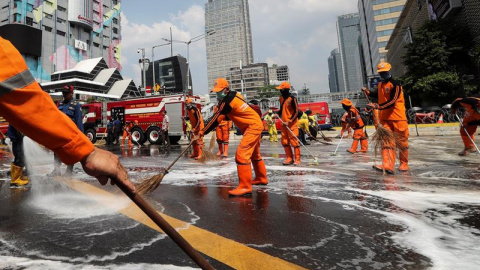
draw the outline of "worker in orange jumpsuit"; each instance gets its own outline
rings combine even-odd
[[[230,131],[231,127],[232,129],[232,121],[231,121],[227,118],[219,123],[216,129],[217,142],[219,150],[217,154],[215,155],[224,157],[225,159],[228,155],[229,139]],[[218,108],[219,107],[215,105],[214,112],[217,112]]]
[[[408,160],[408,143],[409,131],[405,107],[405,102],[402,85],[395,81],[390,73],[391,67],[390,63],[383,62],[377,65],[377,70],[382,80],[378,85],[378,92],[370,91],[365,87],[361,88],[368,96],[378,97],[378,103],[371,103],[366,105],[379,110],[379,117],[380,125],[386,129],[392,131],[399,146],[399,156],[400,160],[399,171],[409,171]],[[375,169],[384,171],[390,174],[394,174],[394,170],[396,154],[396,147],[395,143],[387,143],[383,145],[382,153],[383,165],[373,165]]]
[[[342,127],[340,136],[344,138],[349,137],[350,139],[352,131],[351,126],[349,126],[346,120],[347,116],[348,116],[348,112],[346,112],[342,115],[341,120],[341,125]],[[344,136],[345,132],[348,132],[348,135],[346,136]]]
[[[286,158],[283,162],[283,165],[290,165],[292,164],[296,166],[300,165],[301,153],[300,148],[300,144],[298,138],[299,134],[298,125],[297,127],[298,105],[297,100],[290,92],[291,85],[287,82],[282,82],[276,89],[280,90],[281,94],[280,99],[280,109],[278,113],[278,117],[282,120],[283,124],[281,131],[281,142],[284,148],[286,154]]]
[[[358,152],[362,153],[366,153],[368,150],[368,140],[363,129],[364,125],[362,118],[361,118],[358,110],[349,99],[345,99],[341,101],[341,103],[343,108],[348,114],[345,120],[347,122],[348,126],[353,128],[354,132],[353,137],[353,142],[351,148],[346,151],[352,154],[357,153],[358,144],[361,143],[361,148]]]
[[[187,98],[185,103],[186,103],[188,115],[192,126],[192,134],[198,138],[193,142],[192,146],[193,148],[193,153],[189,157],[197,160],[201,157],[203,146],[204,148],[203,136],[198,136],[200,131],[204,128],[204,123],[203,118],[200,111],[193,102],[193,99]]]
[[[2,68],[0,72],[0,114],[21,132],[52,151],[67,165],[80,162],[86,173],[97,178],[103,186],[110,180],[114,183],[123,182],[133,193],[135,189],[128,177],[127,172],[120,162],[117,156],[107,151],[95,148],[90,141],[64,113],[57,109],[50,96],[43,91],[30,72],[22,56],[10,42],[0,37],[0,64]]]
[[[460,132],[462,140],[464,144],[464,149],[457,154],[461,156],[466,156],[473,152],[477,151],[473,142],[475,141],[475,136],[474,136],[478,126],[480,125],[480,98],[470,97],[466,98],[459,98],[455,100],[452,104],[451,108],[452,112],[456,114],[460,107],[465,107],[465,112],[464,116],[462,120],[462,124],[464,128],[460,128]]]
[[[130,147],[134,147],[132,145],[132,138],[131,134],[133,126],[134,126],[133,122],[129,121],[125,123],[123,135],[122,139],[122,143],[121,146],[124,146],[125,142],[125,139],[127,139],[129,148]]]
[[[235,91],[229,89],[229,85],[227,80],[223,78],[218,78],[215,82],[212,92],[215,92],[219,101],[219,107],[217,111],[199,135],[201,136],[213,130],[219,123],[227,118],[231,120],[241,131],[243,136],[237,149],[235,158],[239,180],[239,184],[237,188],[229,191],[229,195],[236,196],[248,195],[252,193],[252,185],[267,185],[268,183],[265,164],[260,153],[260,146],[261,136],[263,129],[263,124],[261,119],[257,112],[249,106],[241,94]],[[255,179],[252,180],[252,165],[255,172]]]

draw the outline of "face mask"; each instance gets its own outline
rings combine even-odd
[[[290,92],[289,93],[289,89],[284,89],[280,91],[282,96],[286,97],[289,96]]]
[[[270,115],[272,115],[272,113],[267,113]]]
[[[225,91],[219,91],[221,92],[217,92],[216,95],[218,100],[222,100],[226,97],[227,93],[226,95]]]
[[[380,72],[379,75],[381,78],[383,82],[385,82],[391,78],[391,76],[390,72],[386,71],[388,72]]]
[[[352,106],[347,106],[343,104],[342,105],[343,109],[347,111],[349,111],[351,107]]]

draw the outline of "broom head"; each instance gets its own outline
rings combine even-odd
[[[144,180],[139,184],[134,188],[136,188],[137,194],[142,195],[148,194],[149,193],[157,188],[160,184],[164,177],[168,172],[165,168],[161,168],[162,172],[149,178]]]

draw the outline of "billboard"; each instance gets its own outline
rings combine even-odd
[[[79,24],[88,29],[93,29],[93,0],[68,0],[68,21],[75,24]]]

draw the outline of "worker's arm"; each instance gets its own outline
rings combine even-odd
[[[393,82],[393,91],[390,95],[389,99],[385,102],[380,104],[378,104],[378,110],[384,110],[394,106],[397,101],[399,98],[402,91],[401,88],[401,86]]]
[[[292,108],[293,112],[292,116],[290,118],[289,125],[292,121],[293,122],[297,119],[298,115],[298,106],[297,99],[293,96],[291,96],[292,101],[291,105],[292,103]]]

